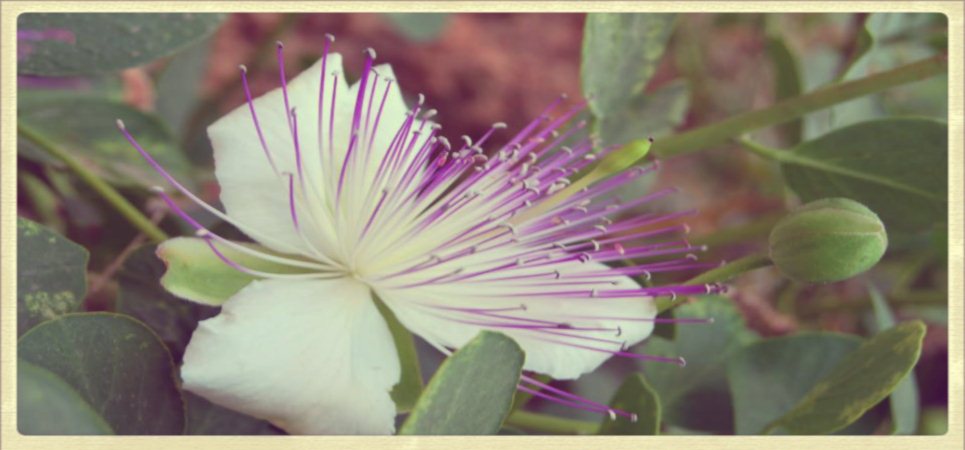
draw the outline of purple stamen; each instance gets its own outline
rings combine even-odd
[[[241,64],[239,67],[241,71],[242,81],[243,88],[254,126],[264,153],[268,161],[276,175],[278,174],[278,170],[269,150],[259,123],[248,82],[247,77],[247,67]]]

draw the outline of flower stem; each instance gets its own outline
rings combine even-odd
[[[686,284],[697,284],[726,281],[742,273],[771,265],[771,261],[769,256],[762,254],[756,254],[740,258],[715,269],[710,270],[699,275],[687,281]]]
[[[812,112],[870,94],[908,83],[922,80],[947,72],[947,56],[943,54],[855,80],[834,84],[797,96],[780,101],[768,107],[735,115],[721,121],[655,141],[652,151],[657,157],[671,157],[703,150],[720,144],[750,131],[788,122]],[[620,156],[623,152],[622,148],[610,156]],[[631,142],[625,148],[632,149],[635,143]]]
[[[740,243],[753,238],[766,237],[778,220],[784,216],[784,213],[771,213],[755,219],[745,224],[723,229],[709,234],[700,236],[690,239],[691,245],[698,246],[707,246],[711,248],[716,248],[736,243]]]
[[[759,254],[755,254],[738,259],[719,267],[703,273],[685,282],[684,285],[702,284],[714,282],[723,282],[735,277],[740,274],[753,270],[771,265],[771,260],[767,255]],[[674,301],[668,298],[662,297],[657,299],[656,303],[658,314],[672,308],[682,302]]]
[[[578,420],[563,418],[521,410],[517,410],[508,416],[505,422],[506,424],[536,431],[555,434],[568,434],[589,435],[596,434],[599,427],[596,423]]]
[[[99,194],[136,228],[155,242],[160,242],[168,239],[167,234],[158,227],[126,199],[116,190],[85,167],[68,153],[46,138],[38,131],[20,122],[17,129],[20,135],[62,161],[86,183]]]

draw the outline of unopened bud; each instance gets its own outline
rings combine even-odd
[[[844,198],[829,198],[815,201],[799,207],[778,222],[771,232],[769,239],[771,260],[783,274],[796,281],[810,283],[824,283],[843,280],[867,271],[881,259],[887,247],[887,236],[884,225],[875,213],[860,203]]]

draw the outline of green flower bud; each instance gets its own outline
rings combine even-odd
[[[798,208],[780,220],[772,230],[769,239],[771,259],[781,272],[795,281],[813,283],[824,283],[843,280],[867,271],[879,261],[887,247],[887,236],[884,225],[875,213],[860,203],[844,198],[829,198],[815,201]]]

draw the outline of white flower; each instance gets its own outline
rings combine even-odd
[[[295,434],[385,434],[394,432],[395,407],[388,393],[400,379],[400,365],[390,333],[372,298],[377,295],[407,328],[444,353],[460,347],[483,329],[497,330],[514,338],[525,351],[524,370],[569,380],[591,371],[612,355],[654,358],[625,352],[627,348],[650,335],[655,319],[654,296],[706,292],[706,286],[642,288],[628,276],[694,267],[686,241],[632,244],[640,239],[677,231],[680,226],[652,226],[678,216],[654,214],[614,221],[615,215],[668,193],[663,191],[619,204],[606,194],[644,171],[638,167],[562,198],[553,194],[571,184],[567,177],[594,162],[591,143],[584,141],[571,148],[560,145],[577,127],[558,135],[557,129],[579,111],[579,106],[554,119],[539,117],[503,147],[486,154],[484,142],[504,125],[498,124],[475,142],[464,136],[462,145],[450,147],[420,100],[412,109],[406,107],[389,65],[373,66],[374,53],[370,51],[359,82],[347,87],[339,55],[327,52],[325,57],[288,83],[281,72],[282,87],[235,109],[209,128],[225,214],[207,205],[171,178],[120,126],[133,145],[181,192],[243,231],[264,248],[240,245],[215,235],[186,215],[162,192],[171,207],[198,228],[200,237],[226,264],[257,278],[222,304],[220,315],[201,322],[185,352],[181,374],[185,388],[221,405],[267,420]],[[525,376],[519,388],[567,404],[610,414],[627,414],[546,386]],[[642,259],[664,255],[672,259],[616,269],[603,264],[628,258]],[[228,256],[240,254],[294,270],[275,273]],[[175,292],[192,300],[211,302],[207,297]],[[164,245],[184,244],[184,237]]]

